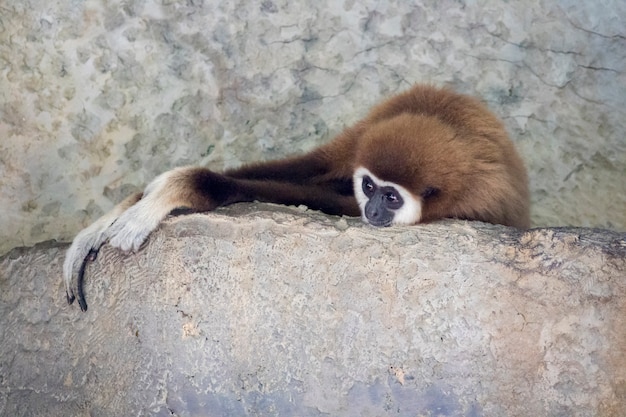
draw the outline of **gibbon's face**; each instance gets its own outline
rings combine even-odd
[[[422,202],[413,196],[407,189],[397,184],[379,179],[365,167],[358,167],[354,175],[354,189],[356,198],[362,213],[363,220],[374,226],[382,227],[394,225],[410,225],[420,222],[422,209]]]
[[[353,176],[354,194],[362,214],[363,220],[375,226],[409,225],[446,217],[453,217],[457,215],[454,199],[462,197],[463,190],[469,188],[472,182],[470,173],[474,166],[472,159],[467,153],[462,141],[455,139],[457,133],[436,118],[407,114],[402,114],[387,120],[381,121],[368,128],[366,132],[360,137],[354,163],[355,169]]]

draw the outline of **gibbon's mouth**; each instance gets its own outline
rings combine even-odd
[[[388,220],[380,222],[372,221],[368,219],[365,219],[365,222],[372,226],[377,227],[388,227],[392,225],[392,221],[390,220]]]

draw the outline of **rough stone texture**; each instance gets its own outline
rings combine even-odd
[[[576,225],[626,230],[626,4],[623,0],[586,1],[572,0],[473,1],[335,0],[203,0],[89,0],[83,1],[1,0],[0,15],[0,252],[53,238],[67,240],[126,195],[173,166],[198,163],[218,169],[306,150],[324,142],[364,115],[373,103],[416,82],[431,82],[484,98],[495,112],[503,118],[529,167],[533,200],[533,223],[542,226]]]
[[[626,407],[626,234],[592,229],[541,229],[524,232],[492,225],[452,221],[416,227],[377,229],[349,220],[290,210],[246,205],[210,214],[176,217],[165,222],[139,253],[125,255],[105,245],[87,273],[88,313],[66,304],[60,276],[64,243],[14,250],[0,259],[0,415],[15,416],[220,416],[224,415],[345,416],[625,416]]]

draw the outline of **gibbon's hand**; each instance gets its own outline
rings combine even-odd
[[[202,168],[185,167],[172,170],[160,175],[147,186],[143,194],[137,194],[128,198],[77,235],[66,254],[63,271],[67,300],[70,305],[77,296],[80,307],[84,312],[87,308],[82,288],[82,283],[87,263],[96,259],[99,248],[107,241],[113,246],[125,251],[137,251],[148,236],[172,210],[183,207],[198,211],[214,210],[231,196],[231,180],[221,175]]]
[[[77,296],[81,310],[86,311],[87,307],[82,290],[82,282],[87,262],[95,260],[99,249],[106,241],[108,237],[107,230],[112,223],[130,206],[141,198],[141,193],[129,197],[115,207],[108,213],[104,215],[88,227],[82,230],[74,239],[70,247],[67,251],[63,267],[63,277],[66,290],[67,302],[71,305]]]

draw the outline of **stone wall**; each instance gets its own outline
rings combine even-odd
[[[66,304],[60,274],[65,244],[46,244],[12,251],[0,259],[0,415],[15,416],[363,416],[625,416],[626,407],[626,234],[588,229],[541,229],[524,232],[487,224],[449,221],[416,227],[374,229],[359,222],[270,206],[240,205],[211,214],[176,217],[165,222],[138,253],[125,255],[105,245],[86,273],[87,313]]]
[[[329,139],[362,116],[372,104],[417,82],[430,82],[482,97],[504,120],[530,171],[535,226],[578,225],[626,230],[626,39],[626,2],[619,0],[597,2],[529,0],[504,2],[498,0],[456,1],[301,0],[219,1],[88,0],[84,1],[2,0],[0,14],[0,252],[49,239],[68,240],[125,195],[149,182],[155,175],[175,166],[199,163],[217,169],[307,150]]]

